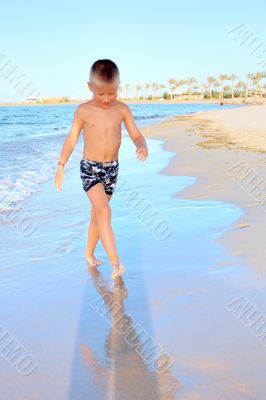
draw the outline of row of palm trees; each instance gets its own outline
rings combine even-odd
[[[231,75],[221,74],[216,78],[213,76],[208,76],[205,82],[199,83],[195,77],[191,77],[187,79],[183,79],[177,80],[173,78],[168,80],[168,87],[163,84],[159,84],[155,82],[142,85],[138,83],[133,89],[133,96],[132,96],[132,87],[128,84],[119,87],[119,97],[126,99],[133,97],[137,99],[155,99],[159,97],[170,98],[170,99],[179,98],[182,100],[184,95],[190,99],[195,95],[207,98],[213,99],[214,97],[222,99],[225,97],[244,97],[262,95],[266,94],[266,82],[261,82],[266,78],[266,74],[262,72],[258,72],[256,73],[248,73],[245,80],[239,80],[238,76],[233,72]]]
[[[151,97],[152,98],[161,97],[162,95],[162,89],[166,89],[166,85],[162,84],[159,84],[155,82],[153,83],[148,83],[144,85],[138,84],[135,86],[134,90],[133,97],[137,98],[141,97],[143,98],[147,98]],[[121,97],[126,99],[130,97],[129,95],[132,91],[132,89],[130,85],[129,84],[125,84],[124,90],[121,85],[119,88],[120,99]],[[123,97],[122,92],[125,94]]]

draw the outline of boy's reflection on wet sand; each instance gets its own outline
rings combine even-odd
[[[177,390],[180,386],[179,382],[172,376],[169,369],[164,372],[159,372],[151,369],[144,359],[134,348],[146,345],[142,342],[134,327],[135,322],[131,316],[125,312],[124,301],[128,296],[128,292],[122,277],[115,278],[114,288],[109,287],[98,270],[94,268],[89,270],[96,289],[104,303],[105,310],[105,314],[109,313],[111,317],[111,327],[105,342],[105,351],[106,367],[97,361],[88,345],[82,344],[81,349],[83,359],[86,365],[90,367],[94,375],[94,383],[98,385],[105,386],[105,398],[119,400],[136,399],[167,400],[176,399],[175,395]],[[133,347],[125,337],[129,332],[134,338],[134,345]]]

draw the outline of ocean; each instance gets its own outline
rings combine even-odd
[[[1,148],[0,169],[0,223],[5,223],[7,214],[23,206],[23,202],[32,194],[42,190],[42,184],[54,176],[62,145],[70,129],[76,105],[54,106],[26,106],[0,107],[0,144]],[[139,127],[159,122],[175,115],[189,114],[194,112],[220,109],[220,105],[208,104],[131,104],[130,107]],[[78,167],[78,161],[82,158],[83,138],[82,134],[64,170]],[[126,132],[124,128],[122,132],[124,140],[128,140]],[[125,152],[122,156],[127,157],[127,146],[123,146]],[[226,104],[223,108],[231,108],[236,106]]]

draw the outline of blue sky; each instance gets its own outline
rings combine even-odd
[[[75,96],[81,98],[90,97],[86,84],[91,64],[98,58],[110,58],[116,62],[120,70],[122,85],[128,83],[132,86],[153,81],[166,84],[169,78],[184,79],[193,76],[202,81],[209,75],[217,76],[221,73],[237,73],[242,80],[247,73],[261,70],[254,56],[249,55],[250,51],[235,40],[227,31],[242,24],[255,34],[266,50],[265,18],[266,6],[264,1],[204,1],[188,0],[181,2],[177,0],[151,1],[124,1],[117,0],[96,2],[84,1],[55,1],[47,0],[42,2],[24,1],[1,2],[0,35],[1,39],[0,54],[5,54],[6,61],[10,59],[12,66],[16,66],[20,74],[25,74],[25,79],[34,82],[34,87],[44,96]],[[6,78],[0,77],[0,101],[22,99]],[[0,70],[4,63],[2,58]]]

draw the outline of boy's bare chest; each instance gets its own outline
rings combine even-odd
[[[86,118],[84,122],[84,133],[88,133],[92,132],[100,134],[108,134],[117,133],[121,131],[121,125],[123,121],[121,115],[117,114],[113,115],[107,115],[109,114],[105,115],[91,115]]]

